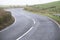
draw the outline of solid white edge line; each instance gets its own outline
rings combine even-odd
[[[28,31],[18,38],[15,40],[18,40],[22,38],[23,37],[33,29],[33,27],[31,27]]]
[[[60,24],[56,21],[53,19],[49,17],[48,17],[50,20],[57,24],[57,25],[60,29]]]

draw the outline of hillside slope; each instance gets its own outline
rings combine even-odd
[[[31,6],[25,7],[26,10],[34,11],[37,12],[41,12],[39,11],[43,12],[46,11],[44,12],[48,11],[49,12],[60,13],[60,1],[55,1],[57,2],[53,2],[44,4],[40,4]]]
[[[33,12],[37,14],[41,14],[45,16],[47,16],[54,19],[55,20],[60,24],[60,1],[57,1],[53,2],[44,4],[40,4],[31,6],[26,6],[25,9],[26,10]]]

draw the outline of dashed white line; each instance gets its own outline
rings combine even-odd
[[[32,26],[28,31],[18,38],[15,40],[19,40],[20,39],[30,32],[33,28]],[[31,18],[33,21],[35,25],[36,21],[35,20]],[[31,17],[27,16],[25,16],[29,18]]]
[[[33,19],[32,19],[35,25],[36,21]]]
[[[23,37],[33,29],[33,27],[31,27],[28,31],[18,38],[15,40],[18,40],[22,38]]]

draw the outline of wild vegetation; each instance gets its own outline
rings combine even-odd
[[[3,10],[4,9],[0,9],[0,30],[1,30],[8,26],[14,22],[14,18],[12,17],[11,12]]]
[[[26,6],[25,9],[26,10],[39,14],[41,14],[52,18],[58,22],[60,25],[60,16],[59,16],[55,14],[60,14],[60,1],[57,1],[53,2],[44,4],[40,4],[31,6]]]

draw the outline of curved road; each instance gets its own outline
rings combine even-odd
[[[6,28],[1,31],[0,32],[0,40],[60,40],[60,28],[52,21],[51,21],[48,17],[44,16],[39,15],[41,16],[34,14],[30,13],[32,12],[28,12],[24,10],[22,9],[24,8],[17,8],[15,9],[7,9],[7,11],[11,11],[13,16],[15,17],[15,22],[13,24]]]

